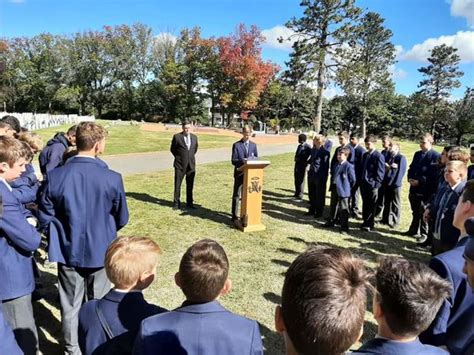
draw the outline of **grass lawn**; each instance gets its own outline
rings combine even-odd
[[[110,155],[130,153],[152,152],[157,151],[168,151],[170,147],[172,137],[175,132],[153,132],[141,130],[139,126],[123,125],[112,126],[113,121],[98,120],[97,122],[106,127],[109,133],[107,138],[106,155]],[[226,145],[230,146],[236,139],[232,137],[203,134],[199,135],[199,149],[216,148],[220,148]],[[54,136],[57,132],[66,132],[70,125],[64,125],[56,127],[38,130],[36,132],[41,135],[45,143]]]
[[[413,260],[428,261],[428,252],[416,248],[413,238],[400,236],[400,232],[407,230],[411,215],[408,200],[408,185],[404,186],[402,196],[403,209],[401,226],[395,230],[380,225],[373,233],[360,232],[358,228],[360,221],[351,220],[352,229],[349,236],[342,236],[335,230],[324,229],[321,225],[324,221],[303,216],[307,209],[306,202],[300,203],[291,200],[293,189],[293,153],[270,157],[272,163],[265,171],[263,214],[263,222],[268,228],[264,232],[245,234],[231,227],[229,215],[233,182],[231,164],[227,162],[198,166],[195,184],[195,203],[201,207],[188,213],[172,210],[173,170],[152,174],[129,176],[124,179],[130,212],[130,223],[121,231],[120,235],[142,235],[151,237],[158,242],[162,249],[162,256],[155,281],[145,293],[148,300],[170,309],[179,306],[184,299],[178,287],[174,285],[173,276],[177,270],[182,253],[193,243],[203,238],[212,238],[222,244],[226,250],[230,261],[230,276],[233,282],[233,290],[220,301],[232,311],[257,320],[260,324],[265,346],[268,354],[283,354],[282,339],[274,332],[273,319],[275,306],[280,302],[280,295],[285,271],[295,257],[311,243],[348,248],[366,259],[369,266],[374,266],[377,257],[381,255],[399,255]],[[60,350],[56,340],[60,335],[59,314],[54,286],[55,272],[52,266],[44,271],[48,294],[44,300],[35,304],[37,322],[41,325],[42,349],[47,354],[57,354]],[[371,314],[368,310],[363,340],[373,337],[377,329]],[[418,145],[403,142],[402,151],[410,161]]]

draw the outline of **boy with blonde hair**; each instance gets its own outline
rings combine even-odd
[[[146,302],[142,293],[154,280],[160,252],[159,246],[149,238],[141,237],[119,237],[108,248],[105,259],[105,270],[108,278],[114,284],[114,288],[105,295],[102,299],[89,301],[81,307],[79,315],[79,345],[83,355],[102,353],[110,353],[131,352],[134,340],[142,320],[150,316],[167,311],[162,308]]]

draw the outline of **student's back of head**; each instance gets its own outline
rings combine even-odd
[[[358,340],[362,332],[366,307],[366,290],[368,283],[368,275],[362,260],[354,257],[349,251],[342,249],[312,247],[298,256],[289,268],[286,274],[282,294],[282,301],[281,308],[277,307],[276,316],[276,329],[284,334],[287,354],[311,354],[332,355],[345,353]]]
[[[390,333],[398,339],[415,337],[428,328],[451,289],[450,283],[443,279],[427,266],[423,264],[393,257],[385,257],[380,260],[376,273],[376,293],[374,299],[374,315],[379,325],[379,333],[381,328],[381,322],[385,323]],[[378,334],[386,337],[388,334]]]
[[[177,283],[180,287],[185,295],[188,301],[199,303],[210,302],[217,298],[221,293],[226,283],[229,269],[229,264],[227,256],[222,246],[213,240],[205,239],[194,244],[186,251],[181,260],[178,274],[176,275]]]
[[[75,141],[77,148],[78,152],[84,151],[88,151],[94,149],[94,146],[98,144],[105,139],[107,135],[107,131],[100,125],[93,122],[82,122],[77,125],[75,132]]]

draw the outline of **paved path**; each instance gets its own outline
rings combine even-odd
[[[109,166],[113,170],[125,175],[154,172],[171,169],[173,168],[173,157],[171,153],[167,152],[161,152],[143,153],[109,156],[105,156],[101,157]],[[230,164],[231,150],[227,146],[226,148],[210,149],[199,150],[196,156],[196,161],[197,165],[226,161]],[[296,144],[273,144],[269,145],[258,145],[259,157],[269,156],[292,152],[296,151]]]

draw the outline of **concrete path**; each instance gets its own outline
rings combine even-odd
[[[144,173],[148,173],[165,170],[173,168],[173,157],[171,153],[167,152],[158,152],[130,154],[110,156],[105,156],[101,157],[109,166],[113,170],[117,171],[123,175],[128,175]],[[196,161],[197,165],[226,161],[230,164],[231,152],[231,148],[228,147],[224,148],[199,150],[196,156]],[[260,157],[269,156],[292,152],[296,151],[296,144],[271,144],[267,145],[258,145],[258,152]]]

